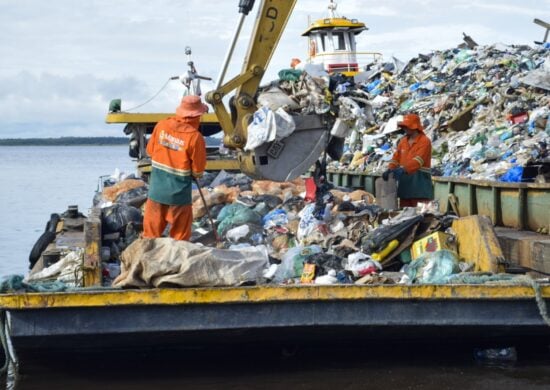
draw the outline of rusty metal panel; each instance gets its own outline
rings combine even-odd
[[[458,211],[461,216],[480,214],[490,217],[494,225],[536,231],[542,228],[549,229],[550,223],[550,184],[522,183],[511,183],[443,177],[434,177],[434,198],[440,202],[440,212],[446,212],[450,210],[449,203],[449,194],[454,194],[457,200]]]
[[[502,216],[502,222],[503,226],[515,228],[519,229],[521,224],[519,220],[519,203],[520,199],[518,190],[514,188],[502,188],[500,192],[500,197]]]
[[[83,269],[84,271],[84,286],[101,286],[101,209],[97,208],[93,208],[88,218],[84,224],[85,248]]]
[[[350,173],[348,174],[349,178],[348,182],[350,187],[354,189],[364,189],[365,175],[361,174],[358,174]]]
[[[453,221],[452,228],[457,237],[459,256],[469,262],[475,262],[475,271],[487,272],[491,272],[495,273],[501,271],[501,263],[504,257],[499,242],[489,218],[484,216],[475,215],[466,217]]]
[[[528,229],[535,231],[541,228],[550,228],[550,190],[532,188],[528,188],[527,192],[526,207],[526,216],[525,220]]]

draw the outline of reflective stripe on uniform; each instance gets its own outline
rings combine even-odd
[[[163,164],[160,163],[156,161],[152,161],[152,167],[153,167],[166,172],[177,176],[181,176],[185,177],[186,176],[190,176],[191,172],[191,170],[187,170],[179,169]]]

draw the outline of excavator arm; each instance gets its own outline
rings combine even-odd
[[[254,0],[240,0],[239,7],[242,14],[215,88],[206,95],[206,99],[213,107],[224,133],[224,145],[239,151],[239,163],[242,172],[254,178],[281,181],[290,180],[307,171],[325,149],[329,135],[326,124],[321,116],[315,115],[294,115],[296,130],[287,138],[262,145],[254,150],[246,152],[242,149],[247,143],[247,129],[254,113],[258,109],[255,99],[262,77],[269,63],[297,0],[262,0],[260,6],[250,42],[241,73],[223,84],[223,79],[244,19],[253,6]],[[222,100],[234,91],[234,96],[230,99],[231,115]]]

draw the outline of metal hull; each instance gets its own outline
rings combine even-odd
[[[354,343],[381,341],[444,340],[448,342],[472,340],[488,341],[501,339],[550,344],[550,328],[543,320],[532,288],[515,286],[326,286],[322,287],[260,287],[217,289],[154,290],[97,293],[26,294],[35,297],[19,297],[19,308],[8,309],[11,326],[11,338],[16,351],[42,351],[56,349],[138,348],[153,347],[157,348],[188,347],[212,344],[337,342]],[[550,287],[542,287],[541,292],[546,303],[550,305]],[[83,304],[75,305],[81,299]]]

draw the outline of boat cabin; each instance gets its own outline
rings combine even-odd
[[[322,64],[327,72],[332,73],[337,72],[352,75],[362,70],[361,62],[373,62],[381,58],[381,53],[363,52],[357,52],[355,36],[368,29],[364,23],[360,22],[356,19],[350,19],[336,15],[336,10],[337,4],[331,1],[328,7],[329,11],[329,17],[317,20],[309,25],[308,29],[301,35],[309,37],[309,55],[308,62],[315,64]]]

